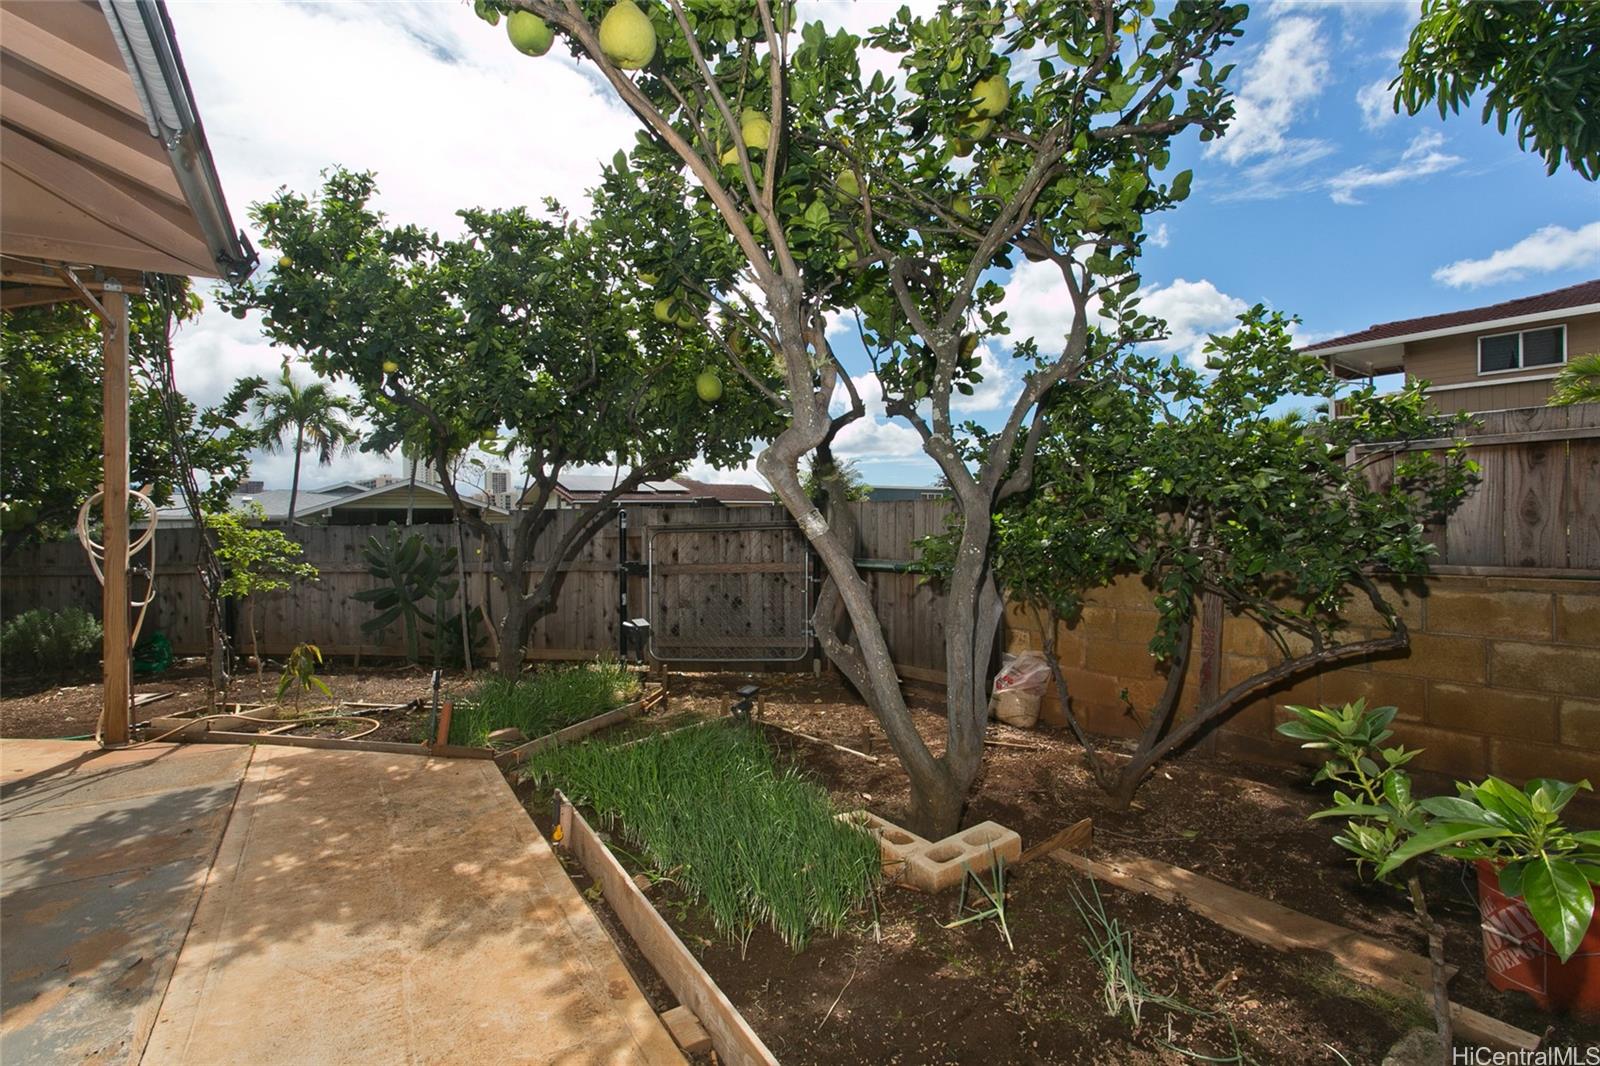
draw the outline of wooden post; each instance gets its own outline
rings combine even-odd
[[[101,301],[106,313],[103,327],[104,483],[103,506],[104,579],[103,592],[103,743],[109,746],[128,743],[131,725],[131,664],[128,574],[129,518],[129,349],[127,296],[116,282],[107,279]]]
[[[1225,623],[1222,599],[1215,592],[1202,593],[1200,609],[1201,623],[1199,634],[1199,680],[1198,706],[1207,706],[1219,697],[1221,689],[1222,630]],[[1207,753],[1216,753],[1218,728],[1214,725],[1206,730],[1199,747]]]
[[[448,744],[448,740],[453,712],[453,701],[444,699],[441,703],[434,742],[435,746],[442,747]]]

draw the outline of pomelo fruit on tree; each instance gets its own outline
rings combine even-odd
[[[287,269],[293,266],[293,258],[286,254],[281,256],[278,262],[278,266],[282,269]]]
[[[645,285],[653,287],[658,283],[659,279],[657,275],[651,273],[640,271],[637,278]]]
[[[723,387],[719,377],[713,370],[705,369],[697,377],[695,383],[697,394],[702,401],[708,403],[716,402],[721,396],[723,392]]]
[[[858,198],[861,192],[858,178],[853,170],[845,169],[838,174],[836,183],[840,191],[846,196],[852,198]]]
[[[677,319],[675,304],[675,300],[670,297],[655,300],[653,312],[655,318],[659,321],[666,324],[675,324]]]
[[[395,361],[387,360],[382,363],[382,368],[385,373],[390,374],[398,372],[400,366]]]
[[[1004,75],[996,74],[979,80],[975,85],[972,97],[973,105],[971,115],[975,118],[992,118],[1002,113],[1009,104],[1010,94],[1010,86]]]
[[[633,0],[619,0],[607,12],[600,23],[598,31],[599,44],[605,55],[623,69],[635,70],[644,68],[655,55],[657,44],[656,32],[649,18]]]
[[[741,134],[745,147],[752,150],[767,150],[770,142],[771,124],[766,116],[754,110],[745,110],[741,117]]]
[[[554,32],[544,19],[527,10],[519,10],[510,14],[507,20],[507,32],[509,40],[518,51],[531,56],[543,56],[550,48],[554,39]]]

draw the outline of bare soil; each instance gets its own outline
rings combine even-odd
[[[1137,969],[1152,991],[1174,997],[1194,1012],[1149,1006],[1137,1026],[1105,1010],[1100,973],[1081,940],[1085,930],[1070,893],[1088,884],[1061,863],[1041,859],[1014,869],[1008,885],[1013,952],[990,921],[944,929],[955,916],[956,898],[888,888],[858,927],[793,954],[770,933],[759,932],[744,950],[719,938],[696,910],[662,884],[651,889],[652,898],[778,1057],[786,1063],[1121,1063],[1191,1063],[1197,1053],[1215,1061],[1377,1063],[1408,1028],[1432,1025],[1426,1006],[1368,990],[1314,953],[1284,954],[1244,940],[1184,908],[1099,885],[1107,912],[1132,931]],[[1192,752],[1158,770],[1129,810],[1118,810],[1094,785],[1070,736],[1054,730],[1023,731],[996,724],[989,735],[1013,747],[992,747],[964,825],[991,819],[1019,831],[1026,847],[1086,815],[1095,819],[1097,848],[1162,859],[1421,954],[1427,949],[1402,895],[1362,883],[1323,825],[1306,821],[1328,798],[1304,769],[1263,767]],[[880,757],[876,764],[773,728],[773,745],[819,779],[842,807],[864,807],[903,823],[909,788],[871,714],[837,682],[800,675],[674,675],[670,712],[715,715],[738,685],[755,680],[765,695],[765,721]],[[1544,1015],[1518,994],[1494,991],[1484,979],[1473,884],[1463,865],[1441,860],[1426,870],[1430,901],[1447,928],[1447,956],[1460,970],[1451,987],[1455,1000],[1565,1045],[1600,1043],[1600,1027]],[[942,747],[943,714],[919,714],[919,727],[935,749]],[[644,984],[663,1010],[674,1002],[651,974]],[[548,805],[541,796],[529,805],[537,820],[548,822]],[[1447,793],[1449,781],[1422,777],[1421,788]],[[941,710],[929,694],[915,700],[922,711]]]
[[[378,720],[380,728],[362,739],[408,742],[425,740],[431,711],[431,670],[409,665],[382,664],[357,667],[331,660],[318,675],[333,693],[331,698],[315,691],[303,694],[297,711],[308,714],[337,702],[361,702],[384,705],[413,704],[403,710],[352,709],[348,711]],[[97,672],[58,683],[16,678],[0,678],[0,736],[12,738],[60,738],[92,735],[100,712],[101,688]],[[134,694],[170,693],[165,699],[135,707],[136,720],[204,712],[210,705],[208,664],[202,658],[181,659],[159,676],[134,678]],[[267,663],[263,689],[252,670],[234,682],[226,698],[229,703],[262,704],[271,716],[294,717],[297,708],[292,696],[280,702],[273,699],[281,664]],[[310,723],[295,732],[307,736],[346,736],[357,730],[352,724]],[[441,699],[454,699],[472,687],[471,680],[458,673],[447,673],[441,683]]]
[[[762,931],[742,950],[719,939],[696,909],[662,883],[650,895],[784,1063],[1181,1063],[1201,1054],[1216,1061],[1376,1063],[1408,1027],[1431,1024],[1422,1005],[1372,993],[1314,956],[1280,954],[1244,940],[1178,906],[1100,885],[1106,911],[1132,931],[1137,969],[1151,990],[1180,1000],[1190,1011],[1150,1006],[1137,1026],[1105,1009],[1100,975],[1086,949],[1070,890],[1088,884],[1059,863],[1042,859],[1013,870],[1009,885],[1010,951],[990,921],[948,930],[956,899],[888,888],[856,926],[838,937],[818,938],[797,955]],[[1055,730],[1022,731],[995,724],[991,750],[965,824],[992,819],[1021,832],[1026,847],[1086,815],[1095,819],[1097,848],[1162,859],[1420,953],[1425,949],[1403,897],[1362,883],[1324,828],[1305,819],[1327,801],[1306,770],[1237,763],[1194,751],[1162,767],[1128,810],[1119,810],[1094,786],[1070,737]],[[717,715],[738,686],[754,680],[764,692],[765,721],[876,755],[875,764],[772,728],[773,746],[817,777],[842,807],[864,807],[903,823],[908,786],[870,712],[836,680],[805,675],[674,674],[670,702],[639,727],[667,728],[693,716]],[[1440,861],[1427,870],[1431,902],[1446,926],[1449,961],[1461,968],[1450,989],[1460,1002],[1566,1045],[1600,1043],[1600,1028],[1541,1014],[1519,995],[1493,991],[1484,978],[1472,882],[1461,865]],[[0,679],[0,736],[61,737],[92,733],[101,695],[94,676],[63,685]],[[372,739],[419,741],[427,729],[430,671],[413,667],[329,664],[322,674],[338,700],[393,704],[422,701],[406,711],[373,713],[384,725]],[[138,709],[140,719],[207,707],[205,663],[188,659],[157,679],[136,679],[136,692],[173,692],[173,697]],[[659,1010],[675,1003],[598,898],[592,901]],[[919,727],[937,751],[945,724],[936,695],[915,695]],[[548,829],[548,800],[519,786],[536,821]],[[451,699],[470,687],[470,679],[449,674],[441,693]],[[257,701],[252,675],[235,685],[230,700]],[[1449,781],[1421,777],[1424,791],[1448,792]]]

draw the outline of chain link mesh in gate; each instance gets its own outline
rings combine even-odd
[[[668,526],[652,529],[648,541],[648,610],[651,656],[664,661],[794,661],[806,658],[813,647],[810,626],[810,552],[802,535],[793,525],[730,525]]]

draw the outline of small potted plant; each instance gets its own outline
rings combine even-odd
[[[1591,788],[1587,780],[1571,784],[1551,779],[1533,779],[1520,789],[1493,775],[1480,783],[1457,783],[1458,797],[1436,797],[1417,801],[1430,818],[1427,825],[1400,845],[1377,870],[1380,876],[1415,857],[1434,852],[1476,863],[1486,969],[1493,987],[1524,990],[1545,1010],[1569,1010],[1586,1017],[1600,1017],[1600,923],[1597,919],[1596,885],[1600,885],[1600,831],[1574,831],[1561,822],[1562,811],[1579,791]]]

